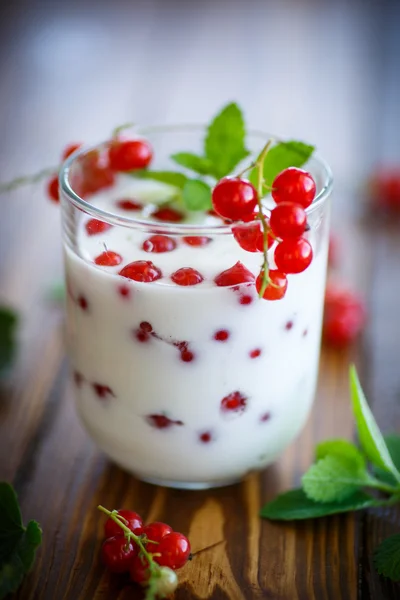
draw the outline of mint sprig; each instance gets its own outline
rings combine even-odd
[[[28,524],[26,528],[23,526],[21,514],[16,494],[12,486],[5,482],[0,482],[0,600],[17,590],[26,574],[31,570],[34,562],[37,547],[42,543],[42,532],[37,522],[32,520]]]
[[[16,349],[16,337],[15,337],[18,320],[17,314],[9,308],[5,307],[0,307],[0,376],[5,373],[11,364],[14,358]]]
[[[367,402],[359,381],[355,368],[350,368],[350,387],[353,412],[355,418],[360,447],[346,440],[336,439],[322,442],[316,446],[316,461],[302,477],[302,488],[289,491],[280,495],[261,509],[260,516],[274,520],[294,520],[320,517],[379,506],[390,506],[400,502],[400,483],[399,479],[400,461],[400,436],[394,435],[384,437],[380,431]],[[378,572],[394,580],[400,580],[400,533],[382,543],[374,555],[374,561]]]

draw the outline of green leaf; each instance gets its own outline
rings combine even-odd
[[[170,171],[157,171],[143,170],[141,171],[134,171],[130,173],[133,177],[136,177],[142,179],[148,179],[153,180],[173,186],[182,190],[187,180],[187,177],[181,173]]]
[[[57,281],[52,284],[48,290],[47,294],[48,300],[57,304],[64,302],[66,293],[65,284],[63,281]]]
[[[322,517],[335,514],[358,510],[373,506],[379,505],[379,502],[364,492],[358,491],[340,502],[318,503],[307,497],[305,493],[302,489],[295,489],[282,494],[267,504],[261,509],[260,516],[266,518],[273,520],[297,520]]]
[[[202,181],[197,179],[190,179],[187,180],[183,189],[183,200],[185,205],[188,210],[196,211],[209,209],[212,205],[211,200],[211,190],[209,185]]]
[[[211,164],[211,173],[218,179],[231,173],[238,163],[249,154],[245,146],[245,125],[242,113],[237,104],[231,103],[224,108],[213,120],[208,128],[205,140],[205,156]]]
[[[374,553],[373,559],[377,572],[382,575],[389,578],[393,581],[400,581],[400,534],[395,534],[384,540],[377,548]]]
[[[197,173],[201,175],[207,175],[212,174],[212,166],[209,160],[205,158],[201,157],[189,152],[179,152],[181,153],[172,154],[170,158],[180,165]]]
[[[334,439],[330,440],[327,440],[320,443],[316,446],[316,460],[319,460],[329,455],[348,458],[358,464],[361,469],[365,469],[366,465],[365,457],[355,445],[347,440],[343,439]]]
[[[384,436],[384,439],[390,455],[395,466],[400,471],[400,436],[395,434],[390,435]],[[377,466],[373,465],[373,471],[376,476],[382,481],[390,485],[397,485],[398,483],[392,474],[388,472]]]
[[[282,142],[278,143],[270,149],[265,158],[263,171],[264,183],[270,186],[277,175],[288,167],[302,167],[308,160],[314,151],[315,147],[299,141],[293,141]],[[251,172],[249,179],[257,187],[257,175],[258,169],[254,168]]]
[[[302,487],[308,497],[317,502],[325,502],[340,501],[352,495],[358,488],[366,485],[369,481],[367,472],[355,461],[350,458],[343,456],[327,455],[309,468],[302,478]]]
[[[4,598],[9,594],[17,590],[24,576],[32,567],[34,561],[36,549],[41,544],[42,533],[38,524],[34,521],[30,521],[26,529],[23,526],[17,498],[15,492],[10,484],[1,481],[0,486],[0,600]]]
[[[18,320],[16,313],[10,309],[5,307],[0,307],[0,375],[10,366],[14,357],[16,348],[15,332]]]
[[[395,465],[389,452],[388,448],[370,409],[361,386],[354,366],[350,367],[350,386],[353,411],[356,421],[360,443],[363,450],[371,462],[382,469],[392,474],[398,483],[400,480],[400,474]]]

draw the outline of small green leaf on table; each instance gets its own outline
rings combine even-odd
[[[187,209],[194,211],[210,209],[212,207],[211,196],[211,189],[209,185],[198,179],[190,179],[187,180],[183,189],[183,200]]]
[[[208,128],[204,144],[205,156],[211,164],[211,169],[210,173],[219,179],[231,173],[234,169],[249,153],[245,145],[245,137],[246,133],[244,119],[241,111],[236,103],[231,103],[226,106],[213,120]]]
[[[207,159],[192,153],[188,152],[181,152],[171,155],[171,159],[180,165],[201,175],[207,175],[212,173],[212,169],[210,161]]]
[[[17,314],[11,309],[4,307],[0,307],[0,376],[10,365],[14,357],[16,348],[16,343],[15,334],[18,321]]]
[[[370,409],[361,386],[354,365],[350,369],[350,386],[353,410],[356,422],[359,440],[363,450],[371,462],[385,471],[391,473],[397,482],[400,482],[400,474],[394,463],[390,454],[388,448]]]
[[[327,455],[309,468],[302,478],[302,487],[308,497],[317,502],[328,502],[341,501],[350,496],[359,488],[367,485],[370,480],[364,466],[360,466],[359,462],[347,456]]]
[[[384,540],[376,549],[374,553],[373,559],[375,567],[378,573],[395,581],[400,581],[400,534],[395,534]]]
[[[293,140],[285,142],[279,142],[269,150],[265,158],[263,172],[264,179],[266,185],[271,186],[273,181],[278,174],[289,167],[295,167],[300,168],[308,161],[315,149],[314,146],[306,144],[302,142]],[[253,185],[257,187],[258,175],[258,169],[254,168],[251,172],[249,178]]]
[[[5,482],[0,482],[0,600],[17,590],[25,574],[29,572],[33,565],[37,547],[41,544],[42,534],[40,527],[36,521],[30,521],[25,529],[23,525],[17,497],[11,485]]]
[[[183,174],[178,172],[168,171],[161,171],[141,170],[139,171],[132,171],[130,174],[134,177],[141,179],[148,179],[153,180],[173,186],[182,190],[188,178]]]
[[[363,491],[358,491],[339,502],[329,502],[323,503],[315,502],[306,495],[303,489],[294,489],[280,495],[266,505],[261,509],[260,516],[266,518],[273,520],[285,520],[285,521],[315,518],[364,509],[373,506],[379,505],[379,501],[373,498]]]

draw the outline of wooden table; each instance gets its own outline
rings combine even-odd
[[[21,600],[121,600],[135,597],[129,584],[109,576],[98,560],[103,520],[94,507],[100,502],[109,507],[133,507],[149,519],[165,520],[191,537],[195,558],[182,572],[176,599],[313,600],[398,599],[400,588],[379,578],[371,566],[371,550],[386,535],[400,530],[400,511],[393,509],[284,525],[259,520],[259,507],[278,492],[293,486],[310,463],[315,442],[329,436],[352,437],[347,380],[347,364],[355,359],[382,429],[400,429],[399,312],[400,276],[399,223],[384,223],[366,216],[357,186],[375,161],[400,158],[398,99],[399,95],[400,11],[395,2],[248,2],[155,0],[139,2],[74,0],[60,2],[2,1],[0,11],[0,126],[0,175],[2,180],[55,163],[64,144],[71,140],[97,141],[107,136],[115,125],[128,120],[157,123],[206,120],[227,101],[234,98],[245,108],[250,124],[285,135],[315,141],[332,166],[336,177],[333,224],[342,240],[342,276],[367,295],[370,317],[368,328],[358,348],[348,353],[322,352],[317,400],[305,430],[274,467],[235,486],[211,492],[188,492],[164,489],[138,482],[108,461],[96,449],[82,429],[75,414],[64,349],[62,310],[47,300],[46,291],[61,274],[59,211],[44,199],[42,189],[24,189],[2,199],[0,284],[2,300],[12,303],[22,314],[19,357],[10,380],[2,384],[0,400],[0,477],[16,486],[25,518],[36,518],[42,525],[45,537],[34,568],[16,596]]]

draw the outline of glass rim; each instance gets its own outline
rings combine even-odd
[[[147,231],[151,228],[156,228],[158,233],[166,233],[172,235],[186,235],[199,232],[203,235],[231,234],[232,224],[211,225],[166,223],[141,219],[120,215],[97,207],[79,196],[70,185],[69,178],[70,170],[75,160],[87,153],[106,145],[110,140],[106,140],[93,146],[83,148],[76,151],[63,162],[59,174],[59,183],[62,193],[72,205],[90,215],[101,220],[111,224]],[[312,157],[322,169],[324,184],[312,203],[306,210],[306,214],[310,215],[321,206],[331,193],[333,185],[333,178],[331,170],[328,164],[316,151]],[[149,134],[156,133],[165,133],[177,131],[204,131],[206,126],[199,124],[179,124],[177,125],[157,125],[138,127],[134,133],[139,137],[144,137]],[[282,141],[279,137],[273,136],[259,130],[250,130],[247,135],[259,138],[264,142],[269,139],[276,141]]]

